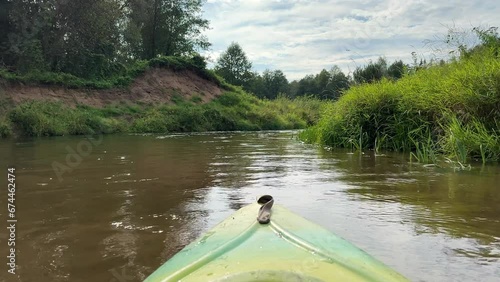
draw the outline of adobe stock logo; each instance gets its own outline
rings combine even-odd
[[[127,267],[124,267],[120,268],[114,268],[108,271],[113,275],[113,279],[112,277],[109,282],[125,282],[136,281],[140,281],[138,278],[133,275],[129,274],[127,271]]]
[[[81,164],[84,158],[88,156],[92,153],[96,146],[101,145],[103,138],[102,133],[95,138],[90,136],[86,136],[86,140],[83,140],[78,143],[75,148],[68,146],[64,147],[67,153],[65,157],[65,162],[64,164],[57,161],[52,162],[52,168],[58,179],[61,183],[63,180],[63,173],[71,172]]]

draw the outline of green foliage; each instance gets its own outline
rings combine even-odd
[[[168,56],[178,56],[185,55],[199,49],[207,49],[210,45],[206,37],[202,35],[203,31],[209,28],[209,21],[202,18],[202,12],[203,0],[132,0],[128,2],[129,8],[128,21],[126,25],[125,32],[128,43],[132,46],[131,51],[133,56],[145,59],[152,59],[159,55]]]
[[[43,136],[124,132],[151,132],[155,133],[238,130],[287,129],[304,128],[316,122],[319,117],[321,102],[315,99],[304,97],[293,100],[283,97],[273,100],[259,100],[254,96],[241,91],[236,92],[227,92],[210,102],[203,104],[194,104],[183,99],[172,105],[139,106],[132,104],[122,104],[112,105],[102,108],[94,108],[82,105],[72,109],[60,103],[34,101],[22,103],[9,112],[8,117],[5,121],[0,120],[0,134],[7,137],[11,132],[11,123],[19,134],[31,136]]]
[[[437,153],[436,155],[438,145],[432,138],[431,134],[427,133],[428,135],[427,140],[420,141],[416,141],[412,138],[410,138],[414,146],[415,151],[410,153],[410,159],[416,158],[417,162],[424,163],[437,163]]]
[[[366,83],[373,83],[381,80],[384,78],[392,80],[397,80],[403,77],[408,68],[401,60],[395,61],[390,65],[388,67],[386,58],[380,57],[376,62],[370,62],[365,66],[356,68],[353,74],[353,78],[355,83],[359,84]],[[419,67],[421,67],[427,64],[422,61]],[[413,55],[416,61],[415,53]]]
[[[337,100],[350,86],[349,77],[344,74],[338,66],[334,66],[328,73],[328,78],[327,82],[324,86],[320,93],[321,93],[321,98],[326,99],[332,99]]]
[[[193,66],[197,69],[206,69],[207,65],[206,58],[197,53],[194,53],[190,59]]]
[[[176,71],[191,70],[201,77],[213,82],[225,89],[232,89],[232,87],[226,83],[212,71],[205,69],[199,67],[206,64],[201,56],[196,54],[191,57],[160,57],[147,61],[137,61],[127,67],[123,66],[123,69],[119,73],[105,78],[95,79],[85,79],[71,74],[50,72],[32,71],[25,74],[14,73],[0,68],[0,77],[12,82],[33,83],[37,83],[47,85],[56,85],[73,88],[109,89],[115,87],[123,87],[127,86],[139,75],[143,73],[150,67],[167,68]]]
[[[20,73],[29,73],[38,71],[61,72],[72,74],[87,79],[98,79],[109,76],[109,73],[118,74],[121,65],[119,61],[121,54],[119,50],[123,43],[120,39],[120,27],[119,23],[126,16],[123,12],[120,1],[95,0],[66,3],[59,1],[13,1],[8,13],[10,25],[7,43],[8,47],[3,51],[10,55],[12,59],[8,63],[8,67]]]
[[[339,98],[345,90],[346,91],[350,86],[349,77],[344,74],[338,66],[333,66],[328,72],[325,68],[318,74],[314,76],[312,75],[308,75],[298,81],[290,82],[289,89],[289,97],[297,97],[307,95],[311,95],[323,99],[335,100]]]
[[[466,123],[459,120],[456,116],[450,115],[449,119],[444,127],[446,134],[442,137],[441,144],[451,159],[463,164],[466,163],[468,157],[471,157],[475,159],[480,159],[483,163],[487,161],[500,161],[500,126],[496,123],[490,128],[486,127],[485,124],[476,118],[472,118]]]
[[[0,118],[0,138],[3,138],[8,137],[12,135],[12,131],[10,123],[4,118]]]
[[[360,85],[353,87],[335,103],[324,111],[318,125],[303,132],[300,137],[307,141],[341,147],[360,147],[364,149],[385,149],[401,151],[414,151],[412,157],[422,162],[436,162],[436,153],[443,153],[463,163],[472,157],[493,161],[499,161],[500,143],[498,125],[500,114],[498,107],[500,103],[500,60],[493,49],[483,49],[461,59],[445,64],[432,66],[395,81],[384,79],[377,83]]]
[[[405,72],[406,65],[405,67],[404,63],[401,60],[393,62],[388,68],[387,71],[387,76],[395,80],[402,78]]]
[[[318,84],[315,80],[315,77],[312,75],[306,75],[305,77],[298,81],[298,84],[296,93],[291,93],[292,97],[296,97],[306,95],[318,95],[321,91],[318,86]]]
[[[175,105],[166,105],[150,110],[134,122],[132,130],[138,132],[179,132],[202,131],[243,130],[282,129],[304,128],[317,120],[320,104],[318,100],[307,98],[292,100],[282,97],[273,101],[263,101],[243,92],[227,92],[210,103],[198,105],[187,104]]]
[[[159,57],[149,60],[147,64],[151,67],[155,67],[166,68],[171,69],[175,71],[190,70],[194,72],[201,77],[210,81],[211,81],[226,89],[232,88],[219,77],[212,71],[205,68],[206,64],[205,58],[196,53],[194,53],[191,57],[181,56],[165,56]]]
[[[179,105],[186,102],[185,101],[185,100],[183,96],[177,93],[175,93],[170,99],[170,101],[177,105]]]
[[[253,74],[252,77],[247,84],[246,89],[247,90],[255,95],[260,98],[275,99],[281,94],[288,94],[288,81],[285,76],[283,72],[280,70],[271,71],[266,69],[263,73],[262,76],[258,74]]]
[[[229,83],[235,85],[239,86],[243,86],[247,84],[251,77],[251,69],[252,65],[248,59],[245,53],[241,47],[238,43],[233,42],[229,46],[225,52],[223,52],[219,58],[215,67],[215,72],[222,77]]]
[[[223,106],[230,107],[238,105],[242,103],[242,99],[244,99],[244,97],[240,96],[239,93],[231,92],[230,92],[217,98],[214,102],[222,105]]]
[[[66,117],[68,116],[67,112],[60,112],[61,108],[61,104],[48,104],[37,102],[32,102],[24,104],[18,106],[11,112],[10,117],[12,121],[18,128],[22,132],[26,135],[32,136],[55,135],[62,135],[67,134],[67,129],[65,124],[67,121]]]
[[[202,98],[198,95],[193,95],[190,99],[191,102],[195,104],[199,104],[203,102]]]
[[[157,108],[149,111],[134,121],[132,125],[131,131],[136,132],[168,132],[169,122],[161,112]]]
[[[28,74],[46,71],[50,73],[66,73],[90,81],[100,81],[103,86],[117,85],[115,80],[130,76],[127,68],[142,59],[153,59],[159,56],[184,56],[192,53],[198,49],[207,49],[210,44],[201,33],[208,28],[208,21],[202,18],[202,0],[133,0],[129,1],[109,0],[85,1],[1,1],[0,9],[0,64],[19,74]],[[192,63],[200,69],[205,69],[206,65],[198,54]],[[74,82],[76,88],[82,83]]]
[[[10,46],[9,41],[9,36],[12,32],[13,27],[9,16],[11,12],[13,3],[11,1],[7,1],[3,0],[4,1],[0,1],[0,30],[3,32],[0,32],[0,65],[14,65],[13,59],[9,51]]]
[[[19,105],[10,112],[9,118],[16,128],[22,135],[33,136],[57,136],[70,134],[74,135],[85,134],[122,132],[125,127],[124,122],[104,117],[99,111],[87,107],[74,109],[67,107],[60,103],[34,101],[30,101]]]
[[[357,67],[353,74],[354,81],[359,84],[364,83],[371,83],[376,81],[380,81],[381,79],[387,75],[387,63],[384,58],[380,57],[377,62],[373,63],[374,62],[369,62],[367,66],[361,67]]]
[[[20,45],[18,63],[18,71],[21,73],[26,73],[34,71],[44,71],[46,68],[44,57],[42,51],[42,46],[40,40],[29,40]]]

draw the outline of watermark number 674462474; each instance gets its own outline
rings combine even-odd
[[[16,267],[16,226],[17,222],[15,201],[16,197],[16,181],[15,168],[12,167],[7,169],[7,212],[7,228],[8,232],[7,247],[8,253],[7,258],[8,272],[15,275]]]

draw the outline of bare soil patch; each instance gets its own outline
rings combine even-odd
[[[110,104],[121,103],[143,103],[147,104],[170,103],[173,96],[179,95],[188,100],[195,96],[199,96],[203,102],[207,102],[222,94],[223,90],[215,83],[200,77],[194,72],[187,70],[177,72],[172,70],[156,68],[148,70],[142,75],[135,79],[133,83],[127,87],[102,90],[86,89],[70,89],[59,86],[29,85],[5,82],[0,80],[0,101],[9,101],[9,104],[16,104],[30,100],[59,101],[71,107],[81,104],[96,107],[102,107]]]

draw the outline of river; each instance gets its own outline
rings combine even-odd
[[[295,139],[296,131],[278,132],[216,133],[157,135],[108,135],[88,139],[82,136],[0,140],[1,179],[5,187],[0,195],[0,226],[7,225],[7,167],[16,167],[16,250],[18,268],[15,275],[7,273],[7,239],[4,230],[0,239],[2,263],[0,281],[140,281],[187,244],[241,207],[263,194],[273,194],[276,202],[341,236],[414,281],[500,281],[500,165],[473,165],[470,170],[456,171],[450,167],[428,167],[409,162],[407,155],[390,153],[383,155],[351,153],[345,150],[331,150],[301,143]]]

